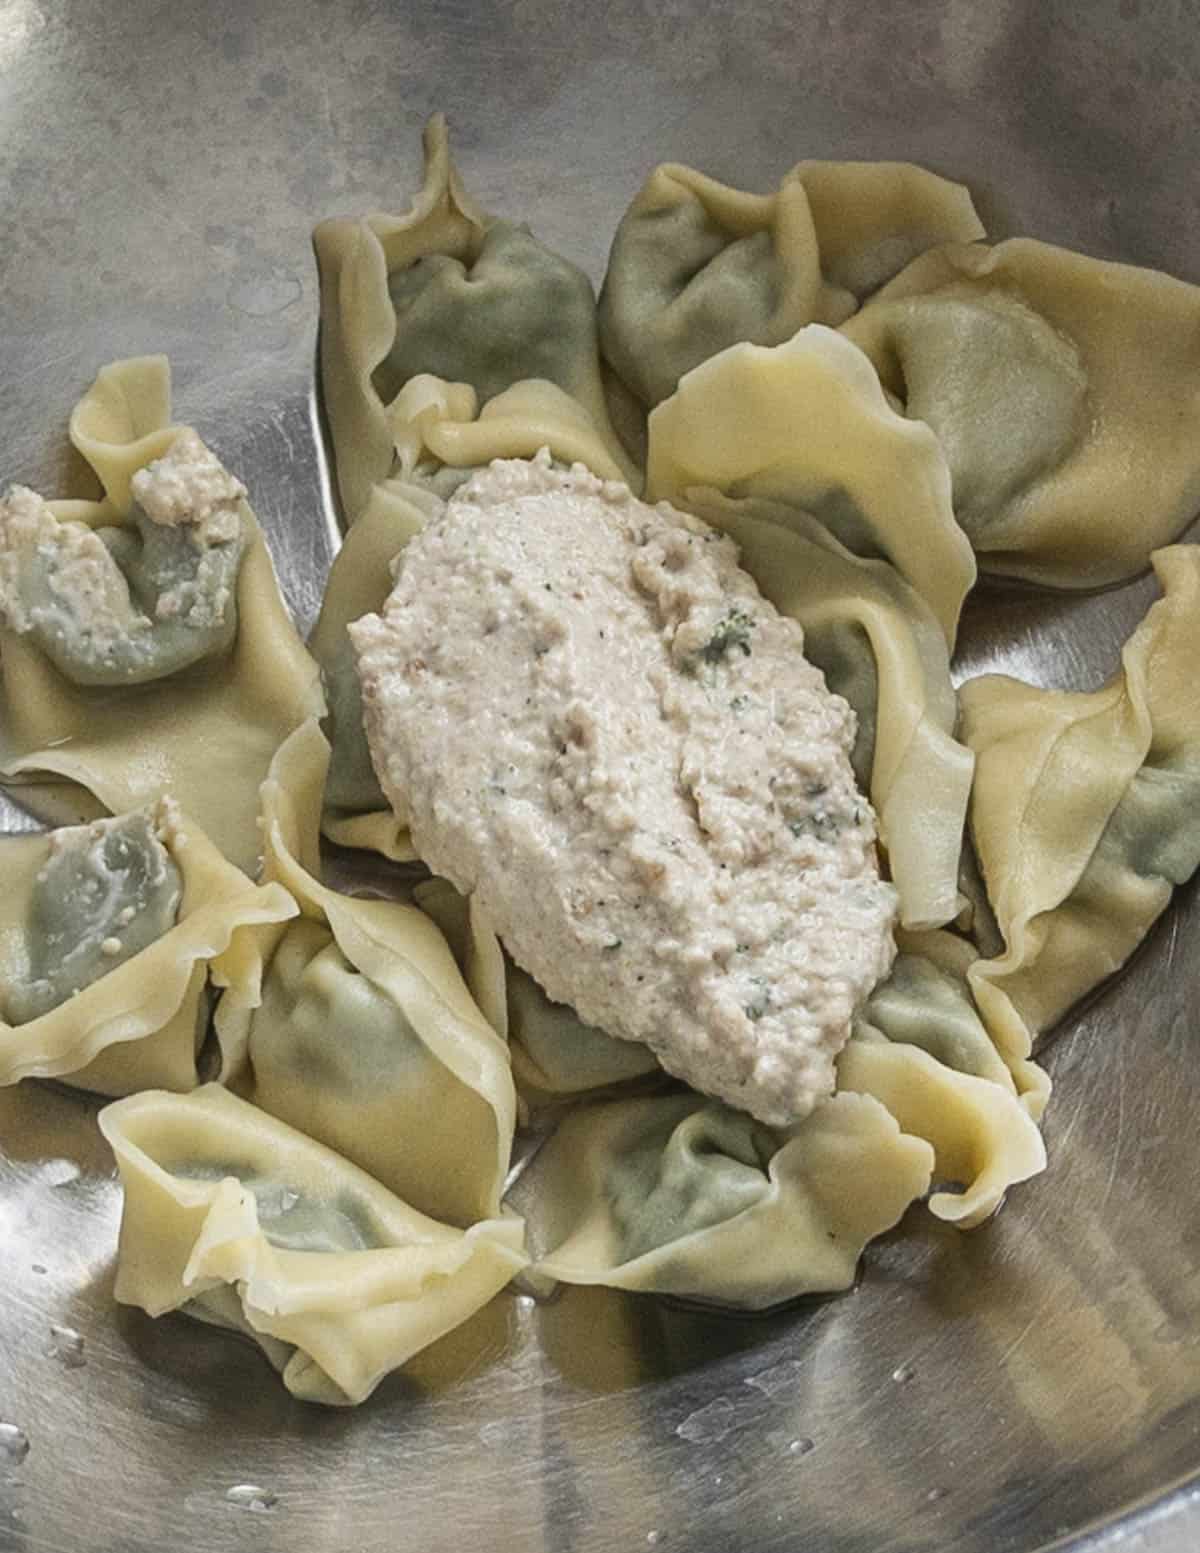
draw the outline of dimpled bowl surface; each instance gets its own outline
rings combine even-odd
[[[119,1193],[87,1099],[47,1085],[0,1091],[0,1419],[25,1431],[0,1430],[0,1549],[48,1553],[224,1553],[232,1549],[601,1553],[654,1546],[691,1553],[1023,1553],[1055,1547],[1194,1553],[1200,1538],[1200,1350],[1196,1018],[1200,910],[1186,889],[1127,974],[1051,1044],[1050,1172],[1014,1194],[995,1223],[966,1237],[916,1211],[871,1252],[854,1293],[761,1320],[727,1319],[654,1300],[577,1289],[547,1303],[508,1294],[349,1413],[294,1403],[250,1347],[213,1331],[117,1309],[111,1298]],[[293,610],[308,626],[336,534],[316,428],[313,382],[317,289],[309,232],[319,217],[403,205],[418,180],[421,122],[444,107],[467,183],[487,208],[514,214],[599,276],[617,218],[653,161],[675,158],[760,190],[800,157],[911,158],[969,182],[993,233],[1026,233],[1200,279],[1200,219],[1195,180],[1200,25],[1186,0],[839,3],[493,0],[216,0],[0,0],[0,442],[3,478],[67,492],[88,489],[64,436],[66,412],[102,362],[163,349],[173,360],[178,408],[249,482]],[[971,602],[960,671],[1002,666],[1043,683],[1082,687],[1104,678],[1153,591],[1146,582],[1087,600],[987,594]]]

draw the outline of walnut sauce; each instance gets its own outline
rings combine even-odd
[[[666,1070],[774,1125],[798,1119],[834,1087],[834,1058],[848,1037],[852,1012],[892,965],[896,891],[878,876],[874,816],[849,767],[855,715],[804,656],[802,630],[761,597],[730,541],[686,514],[638,502],[622,484],[552,467],[545,451],[532,461],[498,461],[472,478],[402,553],[385,610],[352,625],[373,760],[387,796],[408,819],[421,858],[481,904],[514,960],[591,1025],[650,1046]]]

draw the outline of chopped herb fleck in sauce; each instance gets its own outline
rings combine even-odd
[[[798,837],[809,836],[822,841],[828,841],[839,833],[843,817],[826,811],[815,811],[807,815],[793,818],[787,821],[788,828],[793,836]]]
[[[771,992],[765,980],[758,976],[752,976],[750,980],[751,984],[756,990],[750,998],[743,1006],[743,1010],[748,1020],[755,1023],[763,1018],[771,1006]]]
[[[750,635],[753,625],[751,617],[744,611],[735,607],[723,619],[697,655],[704,663],[715,664],[724,660],[732,649],[738,648],[746,656],[751,656]]]

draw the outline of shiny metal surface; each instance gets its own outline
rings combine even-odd
[[[507,1549],[583,1553],[658,1546],[698,1553],[1022,1553],[1067,1546],[1093,1553],[1193,1553],[1199,1544],[1200,1324],[1196,1022],[1200,905],[1188,889],[1125,978],[1072,1023],[1051,1049],[1050,1173],[1015,1194],[994,1225],[966,1237],[915,1214],[870,1254],[860,1289],[843,1298],[758,1321],[732,1321],[654,1301],[576,1290],[546,1304],[510,1295],[431,1350],[352,1415],[295,1404],[250,1348],[175,1317],[156,1324],[111,1302],[118,1192],[86,1099],[47,1085],[0,1091],[0,1420],[25,1432],[0,1428],[0,1550],[58,1553]],[[274,0],[173,4],[168,0],[0,0],[0,420],[3,479],[80,490],[81,468],[65,448],[65,413],[101,363],[114,356],[165,348],[174,361],[178,406],[249,480],[292,605],[311,622],[331,544],[311,406],[317,283],[307,240],[317,217],[394,205],[416,184],[419,125],[435,106],[448,110],[463,171],[484,205],[522,217],[598,275],[618,214],[653,160],[673,156],[750,187],[766,187],[799,156],[909,156],[970,181],[994,230],[1031,233],[1200,278],[1200,209],[1194,197],[1200,31],[1185,1],[904,0],[889,6],[622,0],[578,10],[547,0]],[[972,603],[963,672],[1002,664],[1042,682],[1079,686],[1101,679],[1150,594],[1145,584],[1090,600],[991,594]]]

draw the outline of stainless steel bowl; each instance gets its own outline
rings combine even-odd
[[[0,1429],[0,1548],[65,1553],[222,1553],[226,1550],[663,1549],[794,1553],[1020,1553],[1053,1547],[1179,1553],[1200,1543],[1200,1273],[1195,1128],[1200,1102],[1194,1007],[1200,910],[1187,889],[1130,971],[1053,1042],[1048,1175],[1016,1192],[996,1223],[965,1237],[917,1212],[872,1252],[855,1293],[767,1319],[739,1320],[583,1289],[545,1304],[510,1295],[426,1354],[353,1415],[295,1404],[250,1349],[175,1317],[155,1324],[111,1301],[118,1191],[86,1099],[46,1085],[0,1091],[0,1417],[27,1435]],[[756,0],[621,0],[579,9],[544,0],[272,0],[174,4],[169,0],[0,0],[0,318],[2,478],[77,490],[83,473],[64,443],[66,409],[106,358],[165,348],[174,361],[179,407],[251,482],[292,607],[310,623],[333,540],[312,404],[316,287],[308,234],[317,217],[396,205],[415,186],[420,123],[444,106],[469,184],[488,207],[517,214],[599,275],[617,216],[653,160],[683,158],[731,181],[766,188],[799,156],[908,157],[969,181],[994,232],[1023,232],[1200,279],[1200,208],[1195,197],[1200,29],[1183,0],[943,0],[872,6]],[[1104,677],[1151,591],[1142,584],[1089,600],[982,596],[970,608],[963,672],[1000,664],[1043,682],[1080,686]]]

